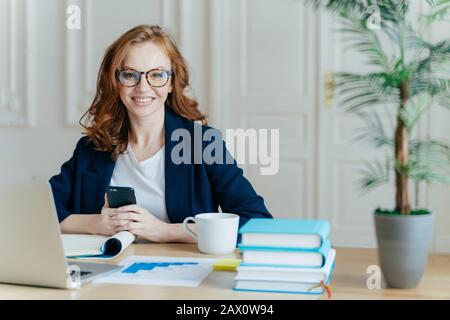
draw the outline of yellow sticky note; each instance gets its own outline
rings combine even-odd
[[[219,259],[213,266],[214,270],[231,271],[236,271],[236,268],[240,265],[241,261],[241,259]]]

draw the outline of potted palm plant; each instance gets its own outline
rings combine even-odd
[[[336,92],[346,110],[362,117],[367,125],[357,138],[372,141],[375,147],[387,150],[385,159],[367,163],[359,182],[362,191],[367,191],[385,183],[395,183],[395,208],[375,209],[374,216],[380,266],[389,287],[412,288],[417,286],[425,270],[428,258],[428,251],[433,229],[433,213],[429,210],[412,207],[409,195],[411,183],[415,187],[421,182],[429,183],[438,182],[450,183],[450,148],[444,142],[419,137],[415,131],[420,118],[431,108],[440,107],[450,108],[450,43],[448,39],[435,43],[429,42],[425,36],[433,24],[448,17],[450,9],[450,0],[427,0],[430,11],[415,18],[411,17],[411,2],[406,0],[310,0],[316,8],[323,8],[338,16],[342,26],[339,31],[344,33],[352,49],[361,52],[374,71],[362,74],[348,73],[335,73]],[[386,109],[394,121],[394,128],[389,133],[381,118]]]

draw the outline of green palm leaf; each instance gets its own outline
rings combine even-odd
[[[409,168],[408,172],[410,177],[416,181],[450,183],[450,147],[444,143],[434,140],[427,140],[425,141],[412,141],[410,145],[409,158],[410,156]]]
[[[445,19],[450,11],[450,0],[427,0],[427,2],[431,8],[431,13],[428,13],[430,14],[424,16],[426,24],[429,25],[435,22],[440,21]]]
[[[430,107],[433,102],[433,97],[427,92],[421,92],[408,100],[404,108],[399,111],[399,116],[402,121],[407,127],[410,132],[413,127],[423,113]]]
[[[394,146],[393,137],[392,139],[393,133],[388,134],[386,131],[385,126],[378,112],[373,112],[369,113],[359,113],[358,116],[362,119],[365,124],[364,126],[357,129],[355,137],[353,142],[360,142],[364,141],[367,142],[376,148],[386,146],[390,148]]]
[[[390,70],[390,65],[388,57],[385,54],[378,35],[375,31],[368,28],[365,20],[356,20],[351,17],[342,17],[341,22],[342,27],[339,30],[345,34],[344,41],[348,43],[346,48],[356,49],[367,57],[368,63],[386,70]]]
[[[335,77],[335,83],[336,91],[340,97],[340,104],[349,112],[358,112],[365,107],[374,105],[396,103],[399,101],[398,89],[392,86],[384,73],[376,73],[368,75],[360,75],[345,73],[338,73]]]
[[[377,187],[390,182],[391,178],[392,166],[389,160],[384,162],[377,160],[371,162],[365,161],[363,164],[364,168],[359,171],[361,178],[357,182],[360,189],[363,194],[368,192],[372,190]]]
[[[384,21],[391,22],[397,22],[403,21],[408,11],[409,5],[408,1],[398,0],[307,0],[307,2],[313,5],[316,9],[323,8],[342,17],[352,17],[355,19],[366,20],[370,13],[368,10],[369,6],[375,5],[379,8],[380,14]]]

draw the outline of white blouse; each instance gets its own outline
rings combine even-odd
[[[117,186],[132,187],[135,191],[137,205],[145,209],[159,219],[166,222],[170,222],[167,214],[165,200],[165,149],[164,145],[155,155],[143,161],[138,162],[129,143],[126,151],[118,156],[115,165],[110,184],[112,186]]]

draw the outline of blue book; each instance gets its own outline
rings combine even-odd
[[[324,239],[321,247],[317,249],[310,249],[287,247],[272,247],[250,246],[239,244],[239,248],[242,252],[242,261],[241,265],[248,266],[274,266],[293,267],[316,268],[320,268],[324,265],[329,252],[331,248],[331,244],[328,239]]]
[[[244,226],[240,228],[239,233],[241,236],[241,244],[245,246],[277,247],[284,248],[292,247],[293,248],[318,249],[323,245],[324,240],[328,238],[330,230],[330,225],[327,221],[321,220],[291,219],[280,219],[252,218]]]

